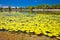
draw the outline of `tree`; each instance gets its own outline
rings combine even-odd
[[[17,11],[17,7],[15,7],[16,13]]]
[[[3,8],[1,6],[0,8],[0,12],[3,12]]]
[[[9,12],[11,12],[11,8],[12,7],[8,6]]]
[[[26,7],[31,10],[29,11],[32,12],[33,10],[32,11],[33,7],[31,6]]]
[[[46,4],[42,5],[35,6],[37,7],[35,8],[46,9],[48,8],[48,5]]]
[[[60,9],[60,4],[58,4],[56,5],[57,9]]]

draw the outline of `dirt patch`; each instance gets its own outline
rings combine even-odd
[[[22,33],[16,34],[18,33],[13,33],[5,31],[3,32],[4,31],[0,31],[0,40],[58,40],[55,38],[51,38],[46,36],[42,36],[32,35]]]

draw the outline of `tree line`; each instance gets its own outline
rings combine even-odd
[[[46,9],[60,9],[60,4],[49,5],[47,4],[41,4],[43,5],[32,6],[28,6],[28,8],[35,8]]]
[[[60,4],[51,5],[45,4],[41,5],[33,6],[28,6],[24,8],[20,7],[18,8],[22,10],[23,9],[30,9],[32,12],[32,9],[60,9]],[[8,6],[9,12],[11,11],[11,6]],[[0,7],[0,11],[2,12],[4,8]],[[17,7],[14,8],[17,9]]]

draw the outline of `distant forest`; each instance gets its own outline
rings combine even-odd
[[[0,12],[7,11],[11,12],[12,10],[15,11],[20,11],[18,10],[23,11],[22,9],[30,9],[32,12],[32,9],[60,9],[60,4],[51,5],[43,4],[43,5],[32,6],[22,7],[17,8],[19,7],[11,8],[11,6],[7,6],[9,7],[7,8],[0,7]]]
[[[60,4],[51,5],[43,4],[43,5],[31,6],[26,7],[29,8],[36,8],[47,9],[60,9]]]

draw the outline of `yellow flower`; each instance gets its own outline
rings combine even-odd
[[[50,37],[53,36],[51,33],[46,34]]]
[[[33,32],[35,32],[35,34],[40,34],[41,32],[41,30],[37,29]]]

